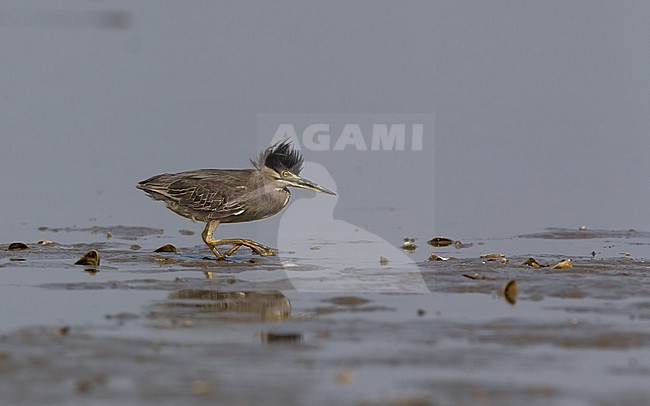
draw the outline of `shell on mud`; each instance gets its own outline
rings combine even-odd
[[[412,251],[416,249],[418,247],[417,246],[414,241],[414,239],[405,238],[401,246],[402,249],[405,250]]]
[[[529,266],[535,268],[540,268],[543,266],[537,262],[533,257],[531,257],[529,258],[520,265],[522,265]]]
[[[446,261],[450,259],[449,257],[442,257],[434,253],[433,253],[428,257],[428,261]]]
[[[434,247],[443,247],[448,246],[454,244],[454,240],[444,237],[435,237],[428,241],[428,244],[433,246]]]
[[[14,242],[10,244],[9,245],[7,249],[8,251],[12,251],[27,250],[29,247],[25,244],[21,242]]]
[[[79,260],[75,262],[75,265],[80,265],[99,266],[100,264],[100,257],[98,251],[94,250],[90,250],[82,256]]]
[[[458,240],[454,242],[454,245],[456,249],[468,248],[473,246],[473,243],[464,243],[459,240]]]
[[[516,302],[518,291],[516,280],[512,279],[505,282],[507,283],[500,288],[500,293],[509,304],[514,305]]]
[[[552,266],[552,269],[564,269],[571,268],[573,267],[571,259],[566,259]]]
[[[157,253],[166,252],[177,253],[177,250],[175,246],[171,244],[166,244],[153,251]]]
[[[66,325],[62,326],[56,327],[51,330],[52,335],[56,336],[57,337],[62,337],[68,335],[70,331],[70,326]]]
[[[381,256],[379,259],[380,266],[381,265],[387,265],[389,263],[389,259],[387,257]]]

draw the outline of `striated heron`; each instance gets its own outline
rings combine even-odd
[[[233,245],[224,255],[230,256],[242,246],[247,246],[255,253],[262,255],[275,255],[275,250],[252,240],[239,238],[229,239],[215,239],[212,235],[220,223],[247,222],[267,218],[281,211],[286,205],[290,197],[289,186],[301,188],[334,195],[335,193],[313,182],[299,176],[303,163],[303,158],[299,151],[295,150],[289,141],[282,141],[269,147],[258,156],[257,161],[250,160],[255,169],[202,169],[170,174],[157,175],[141,182],[136,186],[153,199],[164,201],[169,209],[186,218],[207,223],[201,237],[205,243],[219,260],[225,259],[216,246]]]

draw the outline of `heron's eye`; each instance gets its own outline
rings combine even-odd
[[[289,177],[290,175],[289,171],[285,170],[283,172],[282,170],[281,176],[285,178]]]

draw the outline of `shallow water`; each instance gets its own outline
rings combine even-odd
[[[252,403],[271,402],[349,404],[353,403],[560,404],[637,404],[650,396],[647,384],[650,373],[650,304],[648,297],[650,266],[643,259],[650,249],[647,234],[624,235],[616,231],[598,231],[589,239],[568,229],[505,239],[463,241],[469,248],[419,246],[410,256],[421,279],[399,279],[414,269],[380,264],[371,242],[353,243],[358,256],[368,252],[367,262],[342,263],[335,251],[349,249],[350,241],[320,240],[312,257],[282,251],[278,257],[253,257],[243,250],[229,262],[217,262],[187,233],[146,232],[143,228],[101,228],[103,240],[87,244],[34,244],[24,251],[0,251],[0,305],[3,310],[0,341],[0,391],[9,403],[127,402],[135,396],[143,403],[201,403],[208,400],[224,403]],[[571,257],[573,269],[534,268],[520,265],[531,255],[543,266]],[[100,251],[101,265],[91,268],[72,264],[91,247]],[[80,240],[98,238],[98,230],[65,229],[55,235]],[[512,305],[502,296],[500,287],[513,278],[519,290]],[[170,242],[179,243],[179,253],[153,253],[154,247]],[[400,289],[379,289],[376,279],[401,282]],[[504,253],[509,262],[480,258],[481,253]],[[433,250],[448,261],[426,261]],[[428,293],[409,293],[423,282]]]

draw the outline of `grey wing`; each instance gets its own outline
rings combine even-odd
[[[204,221],[211,220],[219,220],[240,215],[244,209],[241,204],[240,196],[247,192],[248,186],[242,185],[239,179],[224,173],[219,173],[218,180],[203,171],[175,174],[166,174],[151,178],[140,183],[138,187],[148,193],[153,199],[165,201],[170,209],[183,216],[196,220]]]
[[[170,184],[168,191],[169,195],[176,198],[180,207],[186,208],[200,215],[194,217],[204,217],[217,220],[223,218],[237,215],[243,213],[243,208],[239,202],[238,195],[243,192],[242,188],[231,191],[224,190],[225,188],[216,187],[213,182],[206,181],[190,182],[181,180]]]

